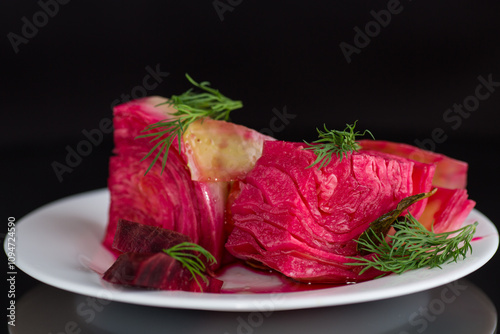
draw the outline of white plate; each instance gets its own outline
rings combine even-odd
[[[479,222],[474,240],[472,243],[473,251],[465,260],[445,265],[441,268],[416,270],[399,275],[393,275],[366,282],[338,287],[296,292],[248,294],[242,293],[230,294],[197,293],[177,291],[148,291],[117,286],[104,282],[97,273],[89,268],[102,272],[113,263],[114,258],[101,244],[107,222],[109,202],[109,192],[103,189],[72,196],[47,205],[33,212],[22,219],[16,224],[16,263],[17,267],[36,279],[58,288],[85,295],[122,302],[143,305],[176,308],[225,311],[270,311],[320,307],[358,303],[400,296],[429,289],[452,282],[473,272],[485,264],[496,252],[499,240],[496,228],[489,219],[476,210],[471,213],[465,223]],[[242,275],[226,275],[227,283],[239,284]],[[243,284],[261,284],[262,277],[250,276],[250,281]],[[3,246],[7,251],[7,238]]]

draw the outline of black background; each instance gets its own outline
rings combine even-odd
[[[500,86],[459,124],[445,121],[445,111],[475,93],[479,75],[500,83],[500,2],[463,0],[441,2],[401,0],[399,13],[391,15],[391,21],[347,62],[339,46],[343,42],[353,45],[357,27],[364,30],[366,24],[374,19],[370,12],[386,9],[389,1],[232,1],[231,9],[219,15],[212,1],[72,1],[59,5],[58,12],[40,25],[36,33],[15,48],[8,37],[14,34],[21,36],[26,21],[33,22],[42,8],[38,2],[1,1],[0,8],[1,41],[0,46],[1,67],[0,80],[2,198],[0,205],[4,218],[12,216],[18,220],[39,206],[69,195],[106,186],[108,158],[112,148],[112,134],[105,134],[102,142],[70,173],[65,173],[60,183],[51,165],[55,161],[64,163],[68,146],[74,149],[84,137],[81,131],[99,128],[99,121],[112,116],[110,105],[123,94],[129,94],[144,81],[148,66],[170,74],[149,95],[169,95],[184,92],[189,86],[183,75],[188,72],[197,80],[207,80],[229,97],[243,100],[245,108],[232,113],[233,121],[259,130],[270,126],[274,108],[296,115],[276,137],[285,140],[314,140],[316,127],[325,123],[331,128],[340,129],[358,119],[359,129],[369,128],[377,138],[411,143],[431,138],[431,133],[440,127],[447,139],[434,145],[436,151],[469,162],[469,195],[478,202],[476,207],[494,222],[499,223],[499,136]],[[498,256],[469,278],[488,294],[498,308],[500,296],[496,282],[499,260]],[[24,275],[18,275],[18,298],[37,282]]]

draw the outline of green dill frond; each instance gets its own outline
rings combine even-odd
[[[412,214],[407,214],[404,219],[393,224],[396,234],[388,236],[389,240],[377,233],[370,233],[367,238],[356,240],[364,252],[373,256],[368,258],[362,257],[349,257],[358,261],[348,265],[363,266],[360,274],[371,268],[386,272],[392,272],[400,274],[409,270],[424,268],[440,268],[444,264],[456,262],[461,258],[465,258],[468,252],[472,252],[472,247],[470,243],[476,230],[477,222],[465,226],[455,231],[437,233],[427,230]]]
[[[166,165],[169,150],[176,137],[178,141],[179,153],[181,149],[181,136],[189,125],[199,119],[207,117],[217,120],[229,120],[230,112],[243,106],[241,101],[235,101],[225,96],[216,89],[209,87],[210,83],[206,81],[197,84],[187,73],[186,77],[193,86],[202,90],[202,92],[194,92],[192,88],[180,95],[174,95],[167,101],[157,106],[166,104],[171,106],[177,111],[172,114],[173,119],[166,119],[150,125],[141,132],[146,133],[138,136],[135,138],[147,138],[151,137],[150,143],[156,143],[141,161],[146,159],[158,150],[145,174],[146,175],[151,169],[163,153],[162,162],[162,173]]]
[[[313,150],[317,157],[315,161],[306,168],[310,168],[318,164],[320,164],[318,168],[320,169],[324,166],[330,163],[334,153],[342,162],[342,158],[348,154],[359,150],[360,146],[358,142],[356,142],[357,138],[369,134],[374,139],[372,133],[368,130],[363,131],[362,133],[358,131],[353,131],[358,121],[356,121],[351,125],[346,123],[346,127],[343,131],[335,130],[328,130],[325,123],[324,126],[324,131],[317,129],[319,139],[310,143],[304,141],[309,147],[304,148],[304,150]]]
[[[209,282],[205,275],[206,269],[205,263],[200,259],[200,256],[204,256],[209,264],[214,264],[217,262],[213,255],[202,247],[194,243],[188,242],[184,242],[167,249],[162,250],[170,256],[181,263],[186,269],[190,272],[202,291],[202,287],[197,277],[201,277],[203,281],[207,284]]]

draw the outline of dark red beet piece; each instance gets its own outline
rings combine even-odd
[[[123,219],[120,219],[118,223],[116,232],[113,243],[113,248],[122,252],[147,253],[155,253],[172,247],[183,242],[191,242],[191,239],[187,236],[178,232],[156,226],[145,225]]]
[[[153,254],[126,253],[121,255],[120,255],[108,270],[103,274],[103,279],[111,283],[123,285],[133,285],[134,280],[137,273],[139,269],[140,264],[145,260],[155,254]]]
[[[167,290],[177,290],[197,292],[212,292],[216,293],[220,292],[223,282],[207,275],[208,285],[201,277],[197,277],[199,285],[190,272],[179,262],[163,252],[159,252],[154,254],[139,253],[127,253],[120,255],[113,265],[104,274],[103,279],[111,283],[132,286],[154,289]]]

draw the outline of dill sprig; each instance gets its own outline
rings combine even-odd
[[[399,274],[412,269],[441,267],[441,265],[457,261],[460,257],[465,258],[468,251],[473,251],[470,243],[476,230],[477,222],[465,226],[455,231],[437,233],[427,230],[412,214],[408,214],[401,220],[396,222],[392,225],[396,230],[396,234],[388,236],[389,240],[376,233],[370,233],[367,239],[357,239],[365,252],[374,254],[372,258],[356,257],[349,257],[358,261],[348,265],[364,266],[359,275],[370,268],[372,268],[385,272],[393,272]]]
[[[405,210],[418,201],[431,196],[437,192],[437,188],[435,188],[429,192],[413,195],[402,199],[397,205],[396,209],[390,211],[382,215],[375,220],[371,222],[369,228],[364,232],[360,235],[359,240],[368,240],[371,235],[377,235],[384,239],[393,224],[400,216],[403,212]],[[362,255],[368,254],[363,250],[362,243],[358,241],[357,248],[358,252]]]
[[[166,165],[169,150],[175,138],[178,138],[179,154],[181,150],[181,137],[187,127],[192,123],[199,119],[207,117],[217,120],[229,120],[229,115],[232,110],[239,109],[243,106],[241,101],[235,101],[225,96],[216,89],[209,87],[210,83],[206,81],[197,84],[187,73],[186,77],[192,85],[202,90],[202,92],[194,92],[192,88],[180,95],[174,95],[166,102],[162,103],[156,106],[167,104],[171,106],[177,111],[172,114],[173,119],[166,119],[150,125],[145,128],[142,132],[150,132],[136,137],[137,138],[143,138],[152,137],[150,143],[157,142],[144,157],[140,160],[143,161],[153,154],[158,148],[158,151],[145,174],[146,175],[154,165],[163,153],[162,164],[162,173]]]
[[[204,255],[209,265],[217,262],[213,255],[202,247],[194,243],[188,242],[183,242],[163,251],[170,256],[181,263],[192,275],[196,282],[202,291],[202,287],[197,276],[201,277],[204,282],[208,284],[209,282],[205,275],[206,269],[205,263],[200,259],[200,255]]]
[[[335,130],[328,130],[325,123],[324,126],[324,131],[317,129],[319,139],[310,143],[304,141],[309,147],[303,148],[306,150],[313,150],[317,157],[315,161],[306,168],[312,167],[321,162],[319,169],[320,169],[325,165],[329,164],[334,153],[342,162],[343,155],[347,156],[348,152],[358,151],[361,148],[358,142],[356,142],[356,137],[360,137],[369,134],[374,140],[374,137],[370,131],[366,130],[362,132],[354,131],[357,121],[356,121],[351,125],[346,123],[346,127],[343,131]]]

